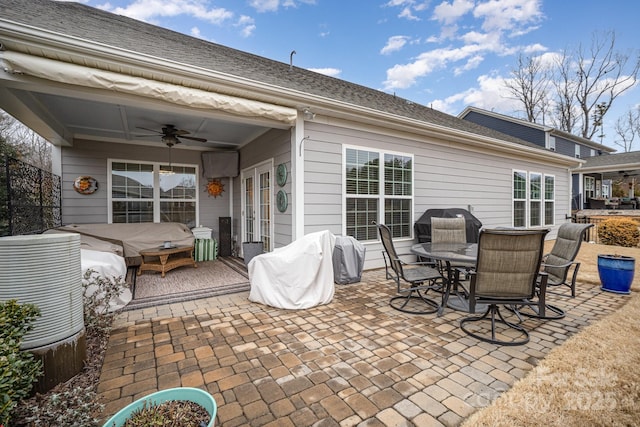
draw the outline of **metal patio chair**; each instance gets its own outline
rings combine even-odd
[[[444,284],[444,278],[437,269],[422,262],[409,263],[402,261],[396,251],[389,227],[383,224],[377,224],[379,233],[384,249],[383,255],[389,260],[389,270],[387,270],[387,278],[391,278],[396,283],[398,295],[390,299],[390,304],[392,308],[403,312],[415,314],[427,314],[434,313],[440,308],[440,303],[426,296],[429,290],[441,290]]]
[[[499,306],[514,306],[535,305],[541,314],[545,315],[545,306],[547,273],[539,272],[543,253],[544,239],[549,230],[518,230],[494,229],[481,231],[478,246],[478,255],[475,269],[470,272],[469,303],[469,313],[475,313],[476,304],[487,304],[488,308],[483,315],[465,317],[460,322],[461,329],[467,334],[480,340],[503,345],[520,345],[529,342],[529,334],[521,325],[513,323],[505,319],[499,310]],[[482,325],[490,320],[489,330]]]
[[[553,287],[566,286],[571,290],[571,297],[575,297],[576,283],[577,275],[581,264],[575,260],[579,251],[586,232],[593,224],[564,223],[559,227],[555,243],[550,253],[543,256],[542,265],[542,271],[548,274],[547,288]],[[547,319],[559,319],[565,317],[565,311],[556,305],[546,304],[547,314],[543,316],[533,307],[522,309],[518,306],[518,313],[526,316]],[[553,295],[562,295],[554,291]]]

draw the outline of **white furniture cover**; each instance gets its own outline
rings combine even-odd
[[[286,246],[267,253],[256,256],[249,262],[248,269],[251,286],[249,300],[279,308],[292,309],[303,309],[331,302],[334,294],[334,281],[332,255],[336,237],[330,231],[322,231],[308,234]]]
[[[123,257],[109,252],[81,249],[81,267],[83,275],[83,282],[85,282],[84,275],[87,270],[91,269],[93,272],[92,277],[100,276],[114,283],[119,278],[126,278],[127,268]],[[111,312],[122,308],[128,304],[132,299],[132,294],[130,289],[124,287],[118,297],[110,301],[109,307],[102,307],[102,309]],[[98,290],[97,286],[91,284],[85,291],[88,297]]]

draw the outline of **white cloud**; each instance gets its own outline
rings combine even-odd
[[[421,12],[427,9],[429,1],[405,0],[390,0],[384,6],[391,7],[397,7],[402,8],[397,17],[411,20],[418,21],[421,19],[413,13],[416,12]]]
[[[309,72],[310,71],[316,72],[328,76],[335,77],[341,74],[342,70],[341,69],[326,67],[328,68],[308,68]]]
[[[386,45],[381,49],[380,53],[384,55],[397,51],[404,47],[409,40],[409,37],[405,36],[391,36],[387,41]]]
[[[474,16],[483,20],[482,29],[486,31],[497,31],[504,32],[508,30],[518,31],[521,35],[523,30],[522,24],[526,27],[538,22],[542,19],[541,4],[541,0],[491,0],[478,4],[473,13]]]
[[[470,12],[474,6],[474,2],[470,0],[455,0],[451,3],[444,1],[435,7],[432,19],[436,20],[446,25],[451,25],[461,17]]]
[[[151,21],[157,17],[173,17],[181,15],[189,15],[202,20],[218,25],[233,17],[233,13],[224,8],[207,8],[207,3],[202,0],[173,0],[169,2],[158,0],[136,0],[125,7],[113,7],[108,3],[102,6],[102,9],[121,15],[144,21]]]
[[[249,16],[243,15],[237,20],[236,26],[241,28],[241,33],[244,38],[248,37],[252,35],[256,28],[255,22],[253,18]]]
[[[466,106],[473,106],[491,111],[500,112],[504,114],[512,115],[521,108],[520,103],[511,97],[504,84],[504,78],[500,76],[481,75],[477,80],[478,86],[466,90],[450,96],[444,99],[433,100],[430,104],[434,108],[447,113],[455,115],[459,114]]]
[[[278,10],[281,6],[286,8],[291,7],[296,7],[300,4],[316,4],[316,0],[282,0],[284,1],[276,0],[252,0],[248,3],[258,12],[274,12]]]
[[[404,89],[411,87],[420,78],[447,67],[452,67],[454,74],[458,75],[473,69],[477,69],[491,54],[500,56],[509,55],[522,51],[522,47],[509,45],[507,35],[515,37],[531,30],[543,17],[540,9],[542,0],[488,0],[482,1],[462,0],[442,1],[433,9],[432,20],[442,24],[439,36],[431,36],[426,40],[430,43],[439,43],[448,42],[449,46],[437,48],[422,53],[406,64],[397,64],[387,70],[387,78],[384,84],[385,90]],[[386,4],[409,8],[413,4],[411,0],[396,0]],[[535,44],[524,47],[531,53],[545,51],[544,45]],[[458,34],[460,28],[467,30],[464,34]]]

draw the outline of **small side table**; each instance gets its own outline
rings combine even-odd
[[[142,271],[149,270],[161,272],[164,279],[166,272],[181,266],[192,265],[195,269],[197,266],[193,256],[194,246],[183,246],[169,248],[160,247],[142,250],[138,252],[142,258],[142,263],[138,269],[137,275],[141,275]]]
[[[199,262],[204,261],[211,261],[217,259],[217,241],[212,238],[195,238],[195,251],[194,256],[195,260]]]

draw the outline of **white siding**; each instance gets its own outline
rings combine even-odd
[[[414,154],[414,223],[427,208],[467,208],[472,205],[473,213],[486,227],[512,226],[512,172],[513,168],[555,175],[556,227],[564,222],[567,213],[570,183],[566,168],[547,166],[504,154],[496,151],[489,153],[458,146],[443,140],[420,138],[410,139],[410,135],[394,136],[310,122],[304,130],[309,137],[305,142],[305,233],[327,229],[336,234],[343,234],[342,159],[342,144]],[[380,243],[368,243],[365,268],[374,268],[383,266]],[[408,253],[415,239],[406,239],[395,242],[399,253]]]

